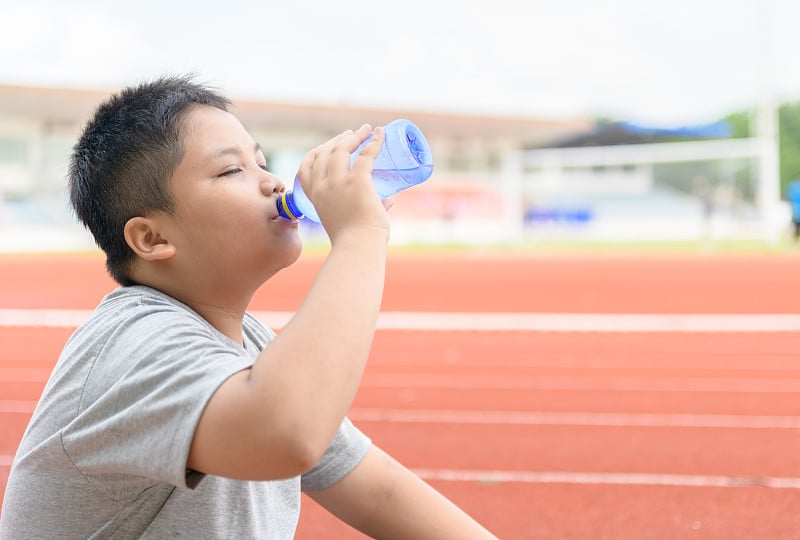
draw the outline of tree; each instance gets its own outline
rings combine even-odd
[[[779,123],[779,165],[781,192],[786,198],[786,188],[789,182],[800,177],[800,101],[781,104],[778,111]],[[731,126],[733,138],[743,138],[755,135],[751,133],[751,113],[742,111],[729,114],[725,119]]]

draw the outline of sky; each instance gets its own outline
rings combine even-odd
[[[385,2],[377,0],[263,0],[187,1],[155,0],[119,1],[107,0],[0,0],[0,83],[112,89],[162,75],[192,73],[235,98],[485,115],[562,119],[600,117],[663,126],[682,126],[712,122],[731,112],[750,109],[766,98],[781,101],[800,100],[800,75],[796,44],[800,5],[796,0],[409,0]]]

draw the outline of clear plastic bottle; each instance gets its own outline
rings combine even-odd
[[[428,179],[432,175],[433,161],[429,145],[418,127],[409,120],[397,119],[384,126],[385,138],[382,148],[375,160],[373,168],[373,183],[379,196],[383,199]],[[295,178],[292,190],[285,192],[277,202],[279,216],[291,220],[306,218],[316,222],[321,221],[311,202],[303,191],[299,180]],[[362,143],[351,156],[351,165],[366,144],[371,140],[372,136]]]

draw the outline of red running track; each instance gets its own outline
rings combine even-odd
[[[800,538],[800,486],[768,487],[778,479],[800,479],[800,343],[797,332],[668,333],[384,331],[377,333],[372,356],[351,414],[355,422],[379,444],[480,520],[502,538],[727,539]],[[428,311],[580,313],[797,313],[795,288],[800,260],[793,257],[555,257],[401,256],[390,258],[383,308],[387,311]],[[112,286],[96,256],[0,258],[0,308],[91,308]],[[0,457],[13,454],[33,405],[70,329],[0,327],[0,426]],[[257,310],[291,310],[296,308],[320,263],[319,257],[306,257],[262,289],[252,305]],[[297,538],[361,538],[306,499]],[[0,488],[4,485],[9,463],[0,463]]]

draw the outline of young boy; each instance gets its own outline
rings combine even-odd
[[[108,271],[120,284],[68,341],[38,404],[12,465],[0,523],[2,539],[75,538],[292,538],[297,525],[301,489],[341,519],[366,534],[383,538],[444,539],[494,538],[490,533],[376,447],[346,419],[369,353],[382,294],[389,225],[387,214],[370,181],[372,164],[384,138],[380,127],[350,170],[349,155],[372,131],[368,125],[336,136],[306,155],[298,174],[330,238],[331,250],[303,304],[278,337],[244,312],[259,285],[296,260],[302,248],[296,224],[277,217],[276,199],[286,186],[265,168],[265,156],[237,119],[227,112],[228,100],[188,78],[169,77],[124,90],[100,106],[75,147],[70,169],[70,201],[106,255]]]

